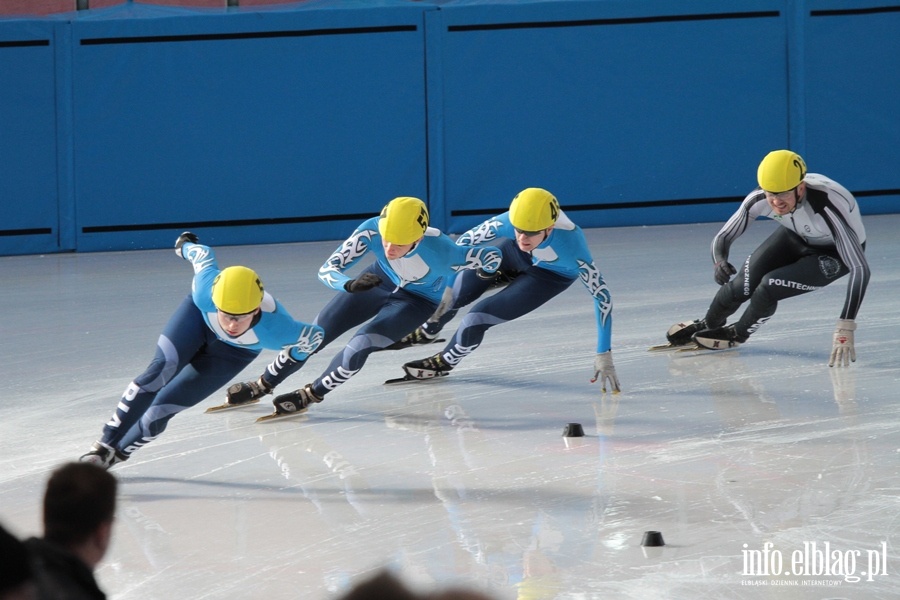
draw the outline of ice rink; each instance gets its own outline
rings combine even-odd
[[[441,381],[388,387],[382,381],[401,375],[401,363],[432,354],[436,347],[373,354],[362,372],[299,418],[258,425],[253,419],[272,410],[269,402],[219,414],[204,414],[204,408],[224,400],[224,392],[175,417],[160,438],[111,471],[120,478],[120,503],[112,548],[96,574],[112,600],[335,598],[360,579],[388,566],[418,591],[458,584],[484,591],[498,599],[587,599],[896,598],[900,576],[900,424],[898,412],[900,309],[900,214],[866,217],[872,279],[858,319],[857,362],[846,370],[827,367],[832,333],[844,300],[846,280],[781,304],[775,317],[738,350],[720,353],[649,353],[673,322],[702,317],[715,291],[708,247],[719,223],[587,230],[586,234],[614,301],[613,353],[623,392],[613,396],[590,384],[596,337],[591,299],[580,282],[533,314],[489,331],[481,348]],[[0,522],[20,536],[40,534],[40,497],[49,470],[88,451],[127,385],[148,364],[161,328],[190,288],[192,269],[169,249],[0,258],[4,398],[0,412]],[[333,242],[216,248],[220,266],[250,265],[297,319],[309,321],[334,293],[316,280],[317,269],[339,243]],[[348,338],[345,334],[278,389],[284,393],[315,379]],[[777,226],[761,221],[736,243],[731,256],[736,265]],[[240,379],[255,379],[274,355],[265,351]],[[651,530],[663,532],[664,548],[641,547],[642,534]],[[582,423],[586,437],[563,438],[566,423]],[[202,242],[215,246],[215,235],[199,230]]]

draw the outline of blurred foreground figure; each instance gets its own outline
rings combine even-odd
[[[32,537],[24,543],[29,549],[39,600],[102,600],[107,597],[97,584],[93,572],[106,553],[111,541],[117,496],[117,479],[100,466],[86,463],[68,463],[56,469],[47,482],[43,502],[43,538]]]

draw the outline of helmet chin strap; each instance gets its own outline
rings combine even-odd
[[[801,197],[799,190],[799,185],[794,189],[795,195],[795,205],[790,212],[792,215],[797,209],[805,198],[805,189],[803,194]]]
[[[539,246],[545,242],[549,237],[551,231],[552,231],[553,227],[552,226],[543,230],[543,238],[539,244],[536,244]]]

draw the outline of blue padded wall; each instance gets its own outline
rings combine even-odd
[[[805,40],[801,79],[805,92],[805,143],[808,165],[838,179],[856,195],[864,214],[900,211],[900,119],[897,114],[900,103],[900,6],[854,0],[816,2],[805,16]]]
[[[0,253],[19,254],[54,252],[60,248],[58,199],[56,74],[54,63],[57,43],[52,22],[6,21],[0,29]]]
[[[427,196],[422,9],[403,3],[369,3],[367,7],[236,14],[112,11],[74,23],[74,135],[79,249],[152,247],[172,242],[173,233],[190,227],[217,245],[340,238],[396,195]]]
[[[570,215],[584,227],[722,221],[755,184],[755,165],[768,150],[787,146],[804,154],[811,169],[832,176],[857,194],[864,213],[900,212],[900,124],[894,107],[900,91],[900,0],[694,0],[680,3],[663,0],[311,0],[294,4],[252,8],[195,10],[133,3],[46,18],[0,20],[0,254],[168,247],[180,231],[191,228],[216,245],[339,239],[395,195],[416,195],[428,201],[434,226],[456,234],[505,207],[524,186],[543,186],[555,192]]]
[[[788,80],[784,44],[786,19],[777,2],[693,2],[689,5],[652,2],[618,2],[500,3],[450,2],[428,17],[441,20],[443,80],[445,190],[451,231],[477,224],[487,208],[502,210],[518,190],[533,185],[553,190],[564,207],[583,227],[688,222],[721,219],[734,209],[733,199],[755,187],[755,165],[769,149],[788,145]],[[761,38],[775,43],[750,43]]]

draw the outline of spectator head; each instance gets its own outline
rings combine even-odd
[[[0,525],[0,600],[31,600],[35,598],[31,567],[28,558],[28,551],[23,543]]]
[[[70,549],[92,542],[102,544],[102,551],[97,561],[101,558],[108,544],[116,505],[117,479],[101,467],[89,463],[77,462],[63,465],[54,471],[47,482],[43,505],[44,539]]]

